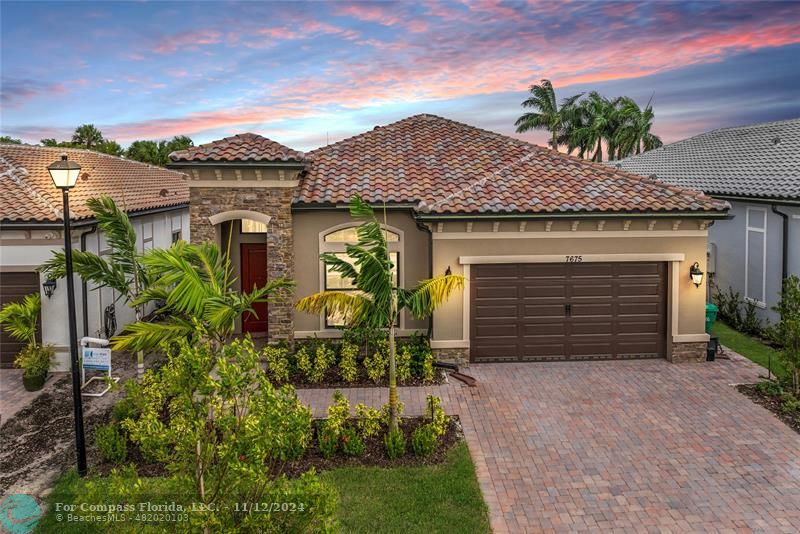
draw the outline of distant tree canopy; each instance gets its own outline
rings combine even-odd
[[[19,139],[10,137],[11,136],[0,136],[0,144],[20,144],[23,142]]]
[[[126,152],[126,156],[130,159],[155,165],[162,166],[166,166],[169,162],[169,154],[174,151],[182,150],[189,147],[194,146],[192,139],[187,136],[176,136],[169,140],[154,141],[152,140],[139,140],[132,142]]]
[[[122,156],[129,159],[160,166],[166,166],[169,161],[168,155],[172,152],[194,146],[192,139],[187,136],[176,136],[169,140],[156,141],[152,140],[139,140],[132,142],[126,151],[116,141],[105,138],[100,130],[92,124],[85,124],[77,127],[74,132],[70,141],[59,141],[54,138],[45,138],[40,140],[42,146],[87,149],[116,156]],[[0,138],[0,142],[16,143],[21,141],[5,136]]]

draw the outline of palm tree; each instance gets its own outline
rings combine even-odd
[[[618,152],[618,158],[622,158],[660,147],[663,143],[660,138],[650,132],[653,124],[654,116],[651,99],[643,111],[631,98],[622,97],[620,107],[622,123],[614,136]]]
[[[27,296],[20,302],[12,302],[5,305],[0,311],[0,323],[10,336],[15,339],[24,343],[29,347],[37,347],[36,338],[37,327],[41,306],[41,298],[39,293],[33,293]]]
[[[515,121],[516,131],[520,133],[535,129],[548,130],[551,134],[551,138],[548,144],[554,149],[558,149],[560,138],[563,134],[566,120],[566,112],[573,107],[582,94],[572,96],[563,100],[560,110],[558,106],[554,89],[549,80],[543,79],[540,85],[531,85],[530,90],[531,96],[522,103],[522,107],[534,109],[538,111],[525,113]]]
[[[104,138],[101,132],[92,124],[85,124],[77,127],[74,132],[72,138],[72,142],[87,149],[91,149],[104,142]]]
[[[607,144],[611,160],[617,152],[613,136],[619,127],[620,121],[619,109],[620,99],[609,100],[593,90],[587,98],[579,103],[581,120],[579,125],[575,125],[568,134],[569,141],[568,145],[572,148],[581,147],[581,157],[583,157],[583,151],[589,152],[594,151],[591,160],[598,162],[603,161],[603,142]]]
[[[281,278],[270,281],[264,287],[255,287],[249,292],[239,292],[232,288],[234,280],[228,254],[223,254],[215,244],[189,244],[179,240],[168,249],[154,249],[143,256],[141,260],[153,282],[132,301],[135,306],[142,307],[150,303],[163,303],[157,313],[165,318],[160,322],[137,322],[127,326],[122,333],[111,340],[114,350],[149,351],[182,338],[192,337],[198,326],[215,342],[220,343],[233,332],[236,319],[246,312],[254,313],[253,304],[270,300],[273,294],[285,292],[293,287],[293,282]]]
[[[127,303],[133,303],[150,283],[150,278],[142,261],[142,257],[137,248],[137,236],[126,212],[118,207],[112,198],[105,196],[87,200],[87,206],[93,213],[99,229],[105,235],[111,252],[106,256],[101,256],[89,251],[72,250],[74,272],[83,280],[94,284],[97,288],[110,287],[119,295],[117,300],[124,298]],[[38,269],[54,279],[66,277],[65,254],[61,251],[54,252],[53,256]],[[140,305],[134,305],[136,320],[140,321],[144,314],[144,308]],[[140,351],[137,364],[138,372],[142,373],[144,369],[144,355]]]
[[[375,216],[373,209],[358,196],[351,198],[350,211],[352,218],[364,220],[357,230],[358,242],[346,246],[347,260],[331,253],[319,256],[328,267],[352,282],[357,291],[323,291],[303,298],[296,305],[297,309],[312,314],[331,313],[343,316],[347,325],[351,327],[368,327],[389,329],[389,385],[390,431],[398,430],[397,401],[395,326],[403,309],[408,310],[413,317],[420,319],[430,316],[436,308],[446,301],[452,292],[463,287],[464,279],[459,275],[445,275],[422,281],[413,289],[395,287],[392,272],[393,266],[388,249],[386,235]]]

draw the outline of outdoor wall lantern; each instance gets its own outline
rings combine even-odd
[[[703,281],[704,273],[700,268],[699,263],[695,262],[690,269],[690,277],[692,281],[696,287],[700,287]]]
[[[80,366],[78,351],[72,252],[69,203],[69,190],[75,186],[80,173],[81,167],[77,162],[69,160],[67,154],[62,154],[59,160],[51,164],[47,168],[55,187],[61,190],[63,206],[64,246],[67,292],[67,304],[71,369],[72,380],[75,433],[78,472],[81,477],[85,476],[87,472],[87,466],[82,404]]]
[[[48,278],[43,284],[44,293],[49,300],[52,296],[57,286],[56,279]]]

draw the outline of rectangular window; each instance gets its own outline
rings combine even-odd
[[[143,252],[150,250],[154,247],[153,240],[153,221],[142,223],[142,248]]]
[[[326,264],[325,271],[324,290],[347,291],[357,291],[349,279],[343,278],[341,274],[331,270]],[[393,282],[396,288],[398,282],[399,252],[390,252],[390,258],[393,264],[392,274]],[[343,317],[330,313],[326,315],[326,327],[333,327],[344,326]],[[350,257],[345,253],[335,253],[336,256],[347,261]]]
[[[746,223],[745,266],[745,299],[753,302],[760,307],[766,307],[766,250],[767,214],[765,208],[747,208]]]
[[[171,236],[171,243],[174,243],[173,244],[182,239],[182,231],[180,230],[173,230]]]
[[[267,225],[262,222],[249,219],[241,219],[241,233],[245,234],[252,233],[267,233]]]

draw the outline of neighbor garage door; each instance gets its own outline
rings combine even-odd
[[[39,277],[38,273],[32,272],[6,272],[0,274],[0,308],[8,303],[21,301],[26,295],[39,291]],[[21,349],[23,345],[9,336],[4,329],[0,333],[0,367],[7,368],[13,366],[13,362],[16,355]]]
[[[666,263],[579,263],[545,264],[530,263],[526,264],[480,264],[471,266],[470,281],[470,331],[471,361],[478,362],[636,358],[659,358],[665,356],[666,312]]]

